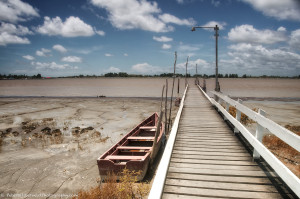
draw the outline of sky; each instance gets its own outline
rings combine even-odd
[[[213,29],[197,29],[193,33],[190,29],[194,26],[220,26],[219,35],[218,55],[219,73],[230,74],[296,76],[300,75],[300,0],[159,0],[155,1],[145,0],[0,0],[0,74],[19,74],[34,75],[39,73],[46,77],[68,76],[79,75],[100,75],[110,72],[149,75],[173,72],[175,53],[177,51],[177,63],[176,72],[184,74],[186,61],[189,56],[188,73],[195,74],[197,64],[199,74],[215,74],[215,34]]]

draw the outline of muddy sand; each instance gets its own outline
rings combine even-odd
[[[87,189],[97,185],[100,180],[96,159],[104,152],[108,149],[135,126],[154,112],[159,111],[160,101],[153,99],[113,98],[4,98],[0,100],[0,132],[1,136],[0,145],[0,198],[67,198],[82,189]],[[177,110],[173,110],[174,117]]]

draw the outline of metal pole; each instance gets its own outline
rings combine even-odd
[[[215,30],[216,44],[216,75],[215,73],[216,78],[215,76],[216,80],[215,91],[219,92],[220,90],[218,79],[218,36],[219,36],[218,32],[219,28],[217,24],[214,29]]]

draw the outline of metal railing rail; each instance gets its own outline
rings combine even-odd
[[[168,170],[171,157],[177,134],[179,123],[179,122],[183,108],[187,90],[188,89],[188,85],[187,85],[184,92],[180,105],[180,106],[173,124],[167,143],[164,152],[157,170],[156,175],[153,182],[152,187],[149,194],[148,199],[157,199],[161,198],[163,192],[165,180],[167,175]]]
[[[211,98],[205,93],[199,85],[198,86],[199,88],[209,101],[221,112],[227,120],[229,120],[254,148],[254,158],[258,158],[260,154],[265,160],[275,171],[290,188],[299,198],[300,196],[300,179],[294,174],[274,155],[262,144],[261,139],[258,139],[258,137],[262,137],[262,135],[252,135],[244,125],[240,123],[238,119],[233,117],[227,110],[229,108],[229,104],[235,107],[237,111],[243,113],[253,120],[258,123],[256,134],[261,133],[259,128],[265,128],[288,144],[294,148],[299,151],[300,149],[300,136],[296,135],[267,118],[260,114],[253,111],[247,107],[223,94],[218,92],[212,91],[213,94],[226,103],[226,110],[222,105]]]

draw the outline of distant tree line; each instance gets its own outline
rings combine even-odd
[[[89,78],[108,77],[173,77],[173,73],[166,73],[151,75],[131,74],[129,74],[125,72],[114,73],[110,72],[103,75],[85,75],[81,74],[76,76],[72,76],[58,77],[61,78]],[[218,74],[219,79],[220,78],[296,78],[300,79],[300,75],[291,77],[283,76],[269,76],[265,75],[259,76],[253,76],[245,74],[241,76],[237,74]],[[43,78],[41,74],[30,76],[24,74],[22,75],[15,75],[11,74],[7,75],[5,74],[0,74],[0,80],[3,79],[41,79]],[[215,75],[199,74],[195,75],[187,74],[187,77],[191,77],[210,78],[215,78]],[[178,77],[185,77],[185,74],[176,73],[175,76]]]
[[[42,77],[42,75],[40,74],[35,75],[31,76],[25,75],[26,74],[20,75],[16,75],[10,74],[8,75],[4,74],[0,74],[0,79],[41,79]]]

